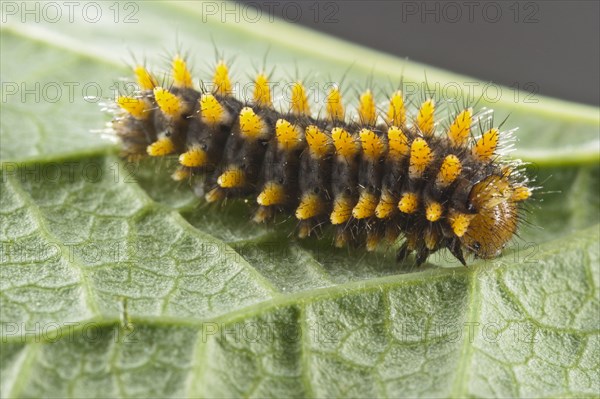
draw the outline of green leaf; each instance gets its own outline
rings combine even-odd
[[[22,23],[20,17],[9,17],[1,30],[3,88],[0,156],[3,162],[0,208],[0,321],[1,325],[0,384],[2,397],[162,396],[181,397],[334,397],[597,396],[600,389],[600,313],[598,109],[537,96],[535,103],[516,101],[512,90],[501,87],[502,97],[483,104],[496,110],[498,121],[511,114],[506,126],[519,126],[515,155],[533,163],[529,171],[542,186],[519,236],[500,258],[463,267],[444,253],[436,254],[424,268],[416,269],[394,263],[394,248],[372,254],[331,248],[329,237],[299,241],[289,235],[295,224],[290,219],[272,227],[249,225],[250,207],[241,200],[212,208],[195,198],[186,185],[169,181],[170,159],[128,165],[115,156],[116,145],[90,130],[101,129],[110,118],[90,95],[110,101],[119,77],[128,76],[129,51],[166,70],[165,49],[172,54],[178,41],[188,51],[197,76],[208,79],[214,51],[211,38],[228,58],[235,57],[234,73],[243,83],[260,65],[269,45],[268,65],[277,65],[276,75],[289,80],[296,67],[318,83],[339,79],[354,62],[346,80],[359,89],[371,75],[386,91],[403,76],[406,82],[428,81],[459,88],[458,97],[471,79],[402,60],[281,22],[237,23],[202,14],[202,4],[194,2],[137,2],[136,23],[124,23],[124,2],[117,23],[108,3],[100,3],[104,15],[98,24],[64,18],[58,22]]]

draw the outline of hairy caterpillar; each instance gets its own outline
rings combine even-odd
[[[423,263],[431,253],[446,247],[465,266],[464,252],[482,258],[495,258],[518,229],[520,203],[532,195],[518,161],[504,160],[497,152],[502,133],[495,127],[484,128],[476,138],[471,129],[480,121],[471,108],[458,110],[443,128],[434,120],[435,102],[427,98],[411,116],[401,92],[397,91],[390,98],[388,111],[379,115],[372,93],[368,90],[360,96],[357,119],[347,121],[339,89],[335,85],[327,94],[326,117],[312,117],[305,87],[299,82],[293,83],[289,112],[283,113],[273,108],[268,76],[262,73],[255,78],[253,100],[246,102],[234,98],[227,65],[221,61],[215,68],[212,90],[197,90],[184,60],[177,55],[172,62],[172,86],[161,87],[144,66],[135,67],[135,73],[140,89],[135,95],[118,97],[117,102],[120,110],[111,125],[122,142],[123,153],[128,157],[178,155],[180,167],[171,175],[176,181],[203,175],[204,180],[193,180],[197,193],[210,202],[233,197],[252,197],[258,205],[254,222],[268,221],[281,211],[298,218],[298,237],[308,237],[317,225],[334,225],[335,245],[339,247],[352,243],[373,251],[382,239],[392,243],[399,237],[405,238],[397,257],[402,260],[415,251],[417,264]]]

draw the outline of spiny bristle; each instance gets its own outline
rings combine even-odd
[[[360,97],[359,107],[358,112],[360,121],[364,125],[371,126],[375,124],[377,119],[376,105],[371,91],[367,89]]]
[[[267,131],[267,127],[262,118],[256,114],[252,108],[248,107],[244,107],[240,112],[239,117],[240,134],[244,137],[250,140],[256,140],[263,137]]]
[[[290,108],[292,113],[296,115],[303,115],[310,116],[310,107],[308,101],[308,97],[306,93],[306,89],[301,82],[295,82],[292,86],[291,93],[291,97]]]
[[[434,222],[440,219],[442,215],[443,211],[443,207],[442,206],[439,202],[432,201],[427,204],[425,212],[426,212],[426,219],[431,222]]]
[[[212,125],[213,126],[220,123],[224,123],[229,117],[227,112],[214,95],[207,93],[209,94],[203,94],[199,100],[200,104],[200,114],[202,121],[208,125]]]
[[[391,126],[388,130],[388,134],[389,156],[392,159],[400,159],[403,157],[408,155],[410,151],[410,147],[408,141],[408,139],[401,129],[395,126]]]
[[[273,208],[268,206],[259,206],[254,215],[252,220],[256,223],[263,223],[267,222],[272,219],[274,215]]]
[[[255,82],[255,86],[254,90],[253,97],[255,104],[265,107],[272,107],[271,93],[268,78],[265,74],[261,73],[256,76]]]
[[[404,100],[401,91],[397,91],[391,96],[390,101],[389,107],[387,115],[387,121],[389,125],[400,127],[404,126],[406,119],[406,111],[404,105]]]
[[[376,231],[369,231],[367,234],[365,245],[366,250],[370,252],[375,251],[378,245],[382,238],[382,234]]]
[[[383,191],[379,202],[376,208],[375,213],[376,217],[381,219],[385,219],[390,217],[394,212],[396,208],[398,201],[389,191]]]
[[[187,67],[186,63],[183,59],[176,55],[172,62],[172,68],[173,86],[181,88],[190,88],[193,86],[191,74]]]
[[[186,106],[182,99],[176,95],[161,87],[154,87],[154,98],[160,109],[165,115],[171,118],[176,119],[180,117],[182,113],[186,111]]]
[[[263,189],[257,198],[257,203],[264,206],[278,205],[284,203],[285,199],[285,189],[282,185],[272,182],[266,183]]]
[[[229,76],[229,69],[227,65],[224,61],[219,61],[216,66],[213,78],[214,92],[219,95],[224,96],[230,95],[232,90],[232,85]]]
[[[436,247],[439,241],[439,235],[436,229],[429,228],[425,229],[424,240],[425,245],[427,249],[431,251],[432,250],[436,249]]]
[[[141,90],[153,90],[158,84],[156,80],[145,67],[141,66],[137,66],[134,70],[136,77],[137,82]]]
[[[433,153],[426,140],[422,138],[416,138],[412,143],[410,149],[410,154],[409,177],[413,179],[421,177],[428,165],[432,162],[433,158]]]
[[[436,178],[436,185],[439,187],[444,188],[448,186],[453,183],[460,174],[462,170],[462,165],[459,159],[456,155],[450,154],[445,157],[438,174]]]
[[[475,216],[475,215],[466,214],[458,212],[454,212],[449,215],[449,219],[451,227],[454,233],[457,237],[461,237],[467,232],[469,225],[471,221]]]
[[[356,155],[359,151],[359,147],[354,137],[344,129],[339,127],[335,127],[331,132],[332,139],[337,155],[346,158],[350,158]]]
[[[350,198],[342,196],[334,199],[334,205],[333,210],[330,216],[331,223],[334,225],[338,225],[347,222],[350,218],[352,214],[353,204]]]
[[[205,200],[209,203],[211,203],[219,201],[225,198],[225,194],[224,190],[220,187],[216,187],[211,190],[205,195]]]
[[[362,219],[369,218],[374,216],[376,207],[378,203],[377,198],[374,194],[366,191],[363,191],[360,195],[358,202],[353,209],[352,212],[353,217],[357,219]]]
[[[487,162],[491,160],[493,156],[497,146],[499,137],[499,132],[497,128],[492,128],[484,133],[480,139],[478,139],[475,145],[472,149],[472,153],[474,157],[483,162]]]
[[[406,193],[402,195],[402,196],[398,204],[398,209],[402,212],[407,214],[411,214],[417,211],[419,205],[419,201],[418,196],[414,193]]]
[[[449,129],[448,133],[448,137],[452,146],[457,147],[461,147],[466,145],[470,134],[471,125],[472,117],[472,110],[473,109],[469,108],[464,110],[457,115]]]
[[[366,129],[362,129],[359,133],[359,137],[361,141],[363,153],[369,158],[373,160],[377,160],[383,155],[385,150],[385,146],[381,138],[375,134],[372,130]]]
[[[219,176],[217,180],[217,184],[222,188],[235,188],[242,187],[245,183],[245,175],[243,170],[236,166],[231,166]]]
[[[309,237],[311,233],[312,228],[313,228],[311,223],[310,222],[305,220],[301,220],[298,227],[298,235],[297,233],[298,238],[303,239]]]
[[[208,156],[206,152],[199,148],[192,148],[187,151],[179,156],[179,163],[184,166],[192,168],[197,167],[201,167],[205,165],[207,160]]]
[[[298,148],[302,142],[302,132],[300,128],[292,124],[288,121],[284,119],[279,119],[276,123],[276,130],[275,134],[280,148],[286,151],[291,151]]]
[[[323,204],[321,198],[317,195],[313,193],[309,193],[304,195],[301,199],[300,203],[296,210],[295,215],[297,219],[302,220],[310,219],[321,214],[323,210]]]
[[[416,123],[418,128],[423,135],[428,137],[433,135],[434,129],[434,115],[435,107],[433,99],[429,99],[421,105],[418,113]]]
[[[122,96],[117,99],[117,103],[122,109],[126,111],[135,118],[141,120],[146,119],[150,114],[151,107],[148,101],[144,99],[125,96]]]
[[[328,119],[332,121],[343,121],[345,116],[345,112],[343,107],[341,94],[338,87],[334,85],[328,93],[326,101],[326,108]]]
[[[332,144],[330,136],[314,125],[309,125],[305,131],[305,135],[308,146],[311,153],[315,158],[321,158],[327,155],[331,152],[332,148]]]
[[[156,156],[163,156],[171,154],[175,151],[175,146],[171,139],[167,137],[158,140],[147,147],[147,151],[148,155],[155,157]]]
[[[335,233],[334,242],[334,246],[337,248],[342,248],[347,245],[350,240],[350,235],[349,231],[337,229]]]
[[[175,181],[182,181],[187,179],[191,177],[191,173],[189,169],[185,168],[178,168],[172,173],[171,178]]]

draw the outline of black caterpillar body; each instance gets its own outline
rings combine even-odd
[[[232,96],[227,66],[222,62],[217,65],[211,91],[193,89],[191,76],[183,60],[177,56],[173,62],[173,85],[168,89],[162,88],[145,68],[137,67],[135,71],[141,90],[134,96],[121,97],[116,101],[122,110],[111,125],[122,141],[124,154],[129,157],[178,155],[181,167],[172,174],[175,180],[192,179],[196,192],[210,202],[232,197],[252,197],[259,204],[253,220],[260,222],[270,220],[277,212],[291,213],[299,220],[298,235],[304,237],[323,224],[335,225],[335,246],[364,245],[370,251],[383,239],[392,244],[400,236],[405,238],[397,257],[402,260],[415,251],[417,264],[423,263],[430,254],[441,248],[446,248],[465,265],[464,251],[482,258],[491,258],[498,255],[517,229],[520,203],[530,197],[531,190],[519,169],[518,161],[504,161],[497,153],[500,131],[490,127],[475,138],[470,127],[480,121],[469,108],[457,113],[442,132],[434,120],[435,105],[433,100],[424,101],[413,118],[408,115],[400,91],[393,94],[387,114],[378,116],[372,94],[368,91],[361,95],[357,120],[346,121],[339,90],[334,86],[327,96],[326,117],[314,118],[310,112],[305,89],[299,82],[293,85],[289,113],[283,113],[273,109],[268,79],[263,73],[256,78],[253,102],[245,103]],[[193,179],[200,174],[204,179]]]

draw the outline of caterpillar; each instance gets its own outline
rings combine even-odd
[[[316,226],[333,225],[335,247],[357,245],[372,251],[383,241],[393,244],[399,238],[404,239],[396,257],[401,261],[414,252],[418,266],[439,249],[446,248],[466,267],[465,254],[487,259],[497,257],[516,232],[519,223],[521,204],[533,194],[519,160],[505,160],[499,152],[500,141],[506,134],[495,127],[483,128],[477,138],[472,131],[482,121],[469,106],[457,110],[445,125],[435,120],[436,102],[429,97],[411,114],[400,89],[391,95],[387,112],[379,112],[371,89],[360,95],[356,118],[347,118],[339,86],[329,89],[323,117],[313,117],[305,88],[300,81],[292,84],[289,112],[274,109],[268,75],[261,73],[254,79],[253,100],[241,101],[234,96],[227,63],[219,60],[214,71],[211,90],[194,88],[192,77],[184,59],[177,55],[172,62],[172,84],[165,88],[144,66],[135,66],[134,71],[139,89],[132,95],[119,96],[116,101],[117,114],[111,124],[122,145],[122,155],[132,158],[176,155],[180,164],[171,177],[179,182],[190,178],[197,194],[210,203],[229,198],[252,198],[256,203],[254,222],[267,222],[280,212],[298,219],[297,234],[300,238],[309,237]]]

